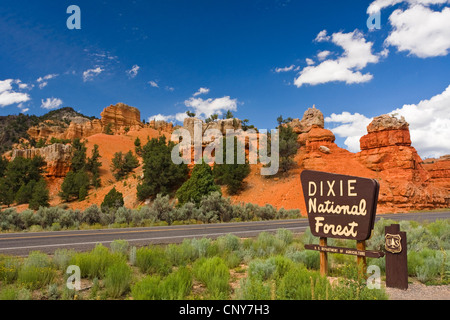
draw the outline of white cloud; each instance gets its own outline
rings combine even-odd
[[[164,121],[168,122],[172,121],[173,117],[172,115],[166,115],[159,114],[151,116],[148,119],[148,121]]]
[[[176,89],[175,88],[168,86],[167,87],[166,85],[165,90],[172,92]]]
[[[158,82],[156,82],[152,80],[152,81],[147,82],[149,83],[151,87],[158,88],[159,88],[158,84],[156,83]]]
[[[27,89],[25,90],[31,90],[34,86],[33,84],[29,84],[23,83],[20,79],[17,79],[13,81],[18,85],[19,89],[23,90]]]
[[[287,72],[294,70],[295,66],[296,65],[290,65],[292,66],[281,68],[276,68],[275,71],[276,73]]]
[[[450,154],[450,121],[448,109],[450,105],[450,84],[442,93],[438,94],[427,100],[423,100],[416,104],[408,104],[396,109],[389,113],[398,117],[403,116],[408,123],[413,147],[415,147],[419,154],[422,158],[435,157],[439,157],[443,155]],[[330,129],[335,134],[340,137],[346,138],[345,143],[349,150],[357,153],[360,149],[359,139],[367,133],[366,127],[373,120],[358,113],[352,114],[348,112],[344,112],[340,114],[333,114],[329,117],[324,118],[326,123],[341,123],[341,125]]]
[[[152,121],[154,120],[158,121],[163,120],[161,121],[171,122],[176,121],[183,122],[186,117],[187,119],[187,114],[185,113],[178,113],[174,115],[165,115],[159,114],[152,116],[148,118],[148,121]]]
[[[203,117],[207,118],[213,114],[217,114],[221,115],[223,111],[227,111],[228,110],[233,111],[237,111],[237,99],[232,99],[228,96],[214,99],[211,98],[204,100],[201,98],[196,98],[192,97],[184,102],[187,107],[193,108],[195,113],[196,113],[197,117]]]
[[[56,74],[49,74],[43,77],[39,77],[36,81],[38,82],[39,86],[40,90],[48,85],[48,80],[54,79],[55,78],[60,75]]]
[[[310,59],[311,58],[306,58],[305,60],[308,66],[314,65],[315,64],[314,60]]]
[[[388,48],[384,48],[379,54],[380,57],[386,58],[389,54],[389,50]]]
[[[401,4],[406,4],[406,8],[395,9],[388,19],[393,29],[385,41],[385,45],[390,45],[396,47],[398,51],[407,53],[422,58],[441,56],[447,55],[450,50],[450,7],[445,7],[440,11],[431,9],[431,5],[446,5],[450,4],[450,0],[375,0],[369,6],[367,10],[367,14],[374,14],[385,8]]]
[[[14,80],[12,79],[8,79],[6,80],[1,80],[0,83],[0,93],[7,91],[13,90],[12,89],[12,85],[11,85]]]
[[[193,96],[184,102],[185,106],[192,109],[192,110],[196,115],[197,118],[204,119],[209,117],[213,114],[221,115],[228,110],[233,111],[237,111],[237,99],[232,99],[228,96],[213,99],[211,98],[205,100],[201,98],[197,98],[194,96],[201,94],[200,91],[204,91],[203,93],[209,92],[209,89],[205,88],[200,88]],[[149,117],[149,121],[155,120],[163,120],[167,122],[176,121],[183,122],[187,115],[185,112],[172,115],[167,115],[159,114]]]
[[[126,71],[126,72],[130,78],[135,78],[137,75],[140,68],[140,66],[136,65],[134,65],[131,69]]]
[[[420,5],[415,5],[405,10],[397,9],[389,16],[389,21],[393,29],[385,41],[386,44],[396,47],[399,52],[407,52],[412,55],[422,58],[441,56],[447,55],[450,50],[450,7],[443,8],[442,11],[435,11],[427,7]]]
[[[45,100],[42,99],[41,102],[41,108],[48,109],[55,109],[60,107],[63,103],[64,102],[60,99],[51,97],[53,98],[48,98]]]
[[[450,1],[448,0],[374,0],[369,6],[367,10],[368,15],[369,14],[373,14],[378,12],[385,8],[401,3],[407,3],[411,5],[421,4],[422,5],[426,5],[441,4],[450,3]]]
[[[320,42],[328,41],[330,40],[330,36],[327,35],[327,31],[325,30],[323,30],[316,36],[315,41]]]
[[[209,88],[205,88],[201,87],[197,92],[193,94],[194,97],[202,94],[207,94],[211,91],[210,90]]]
[[[352,114],[346,111],[338,115],[334,113],[330,116],[325,118],[325,123],[343,123],[336,127],[330,129],[334,134],[340,137],[346,138],[344,143],[348,148],[351,152],[360,152],[360,144],[359,140],[363,135],[367,134],[367,127],[373,119],[368,118],[361,114],[357,113]]]
[[[331,53],[330,51],[326,50],[322,51],[317,54],[317,56],[320,62],[321,61],[322,61],[326,59]]]
[[[21,113],[25,113],[30,110],[28,109],[30,108],[26,108],[23,103],[19,103],[17,107],[21,110]]]
[[[450,119],[449,115],[450,97],[450,84],[443,92],[434,96],[428,100],[423,100],[416,104],[405,105],[400,108],[393,110],[390,114],[396,114],[400,116],[404,116],[406,121],[410,124],[410,132],[413,145],[422,157],[438,157],[446,154],[450,154]]]
[[[332,34],[332,36],[327,38],[331,39],[331,42],[344,49],[344,53],[335,60],[330,59],[323,62],[316,66],[309,66],[302,69],[298,77],[295,79],[294,83],[298,88],[305,84],[315,85],[320,84],[337,81],[344,82],[348,84],[369,82],[373,77],[371,73],[362,74],[360,71],[370,63],[377,63],[380,58],[372,53],[372,49],[373,43],[366,41],[362,33],[357,30],[349,33],[344,33],[340,32]],[[323,33],[320,39],[324,38],[326,31],[324,30],[318,36]]]
[[[83,72],[83,81],[85,82],[93,80],[94,77],[98,75],[104,71],[105,70],[100,67],[98,67],[94,69],[89,69]]]
[[[20,80],[6,79],[8,80],[0,80],[0,107],[3,107],[18,103],[18,104],[29,101],[30,100],[30,96],[26,93],[18,92],[14,91],[12,85],[13,83],[18,84],[20,89]]]

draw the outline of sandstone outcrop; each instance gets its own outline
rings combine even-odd
[[[393,212],[447,207],[450,203],[450,157],[424,163],[411,143],[408,123],[402,118],[398,119],[389,115],[384,115],[374,118],[367,128],[368,133],[360,139],[361,152],[355,154],[338,147],[335,143],[335,137],[331,131],[320,127],[323,117],[318,110],[309,109],[306,114],[310,115],[315,114],[316,120],[311,117],[303,117],[312,123],[308,132],[301,132],[298,137],[301,168],[322,171],[345,174],[377,179],[380,183],[380,190],[378,212]],[[295,126],[298,132],[308,129],[304,124]]]
[[[431,176],[428,171],[424,168],[422,160],[411,143],[408,123],[402,118],[398,119],[393,116],[383,115],[375,118],[367,128],[368,134],[360,139],[361,152],[356,155],[364,166],[375,172],[381,182],[379,203],[394,210],[431,209],[446,206],[446,190],[432,183]]]
[[[122,128],[127,127],[131,129],[138,129],[143,127],[140,116],[140,112],[137,108],[129,106],[123,103],[118,103],[115,105],[111,105],[105,108],[101,113],[101,122],[104,127],[110,125],[112,130],[118,131]]]
[[[72,149],[71,145],[57,144],[53,144],[42,148],[36,148],[20,150],[16,149],[13,150],[11,156],[11,160],[17,157],[30,158],[37,156],[41,156],[46,162],[46,171],[45,176],[50,177],[57,178],[66,176],[70,168],[72,153]]]
[[[207,135],[203,137],[208,130],[213,129],[218,130],[224,137],[228,130],[233,130],[237,131],[242,129],[241,120],[236,118],[230,119],[221,119],[213,121],[207,123],[200,119],[193,117],[189,117],[184,119],[183,128],[189,131],[191,138],[192,144],[194,140],[194,128],[196,125],[200,128],[201,126],[203,140],[203,144],[207,144],[214,140],[214,134]]]
[[[430,179],[433,185],[444,188],[447,192],[447,200],[450,205],[450,155],[446,155],[441,157],[437,159],[428,159],[424,160],[423,166],[425,170],[429,173]]]
[[[102,133],[103,131],[103,127],[100,119],[94,119],[94,120],[83,123],[79,123],[71,122],[65,133],[65,139],[70,139],[72,140],[76,138],[85,138],[95,134]]]
[[[169,123],[165,121],[161,120],[152,120],[148,122],[148,127],[152,128],[156,130],[169,133],[173,132],[174,128],[173,123],[169,122]]]
[[[101,114],[102,118],[98,119],[90,120],[86,118],[78,117],[74,118],[69,124],[63,121],[48,121],[36,126],[30,128],[27,132],[30,137],[36,141],[43,140],[50,143],[51,138],[64,139],[86,138],[92,135],[100,133],[104,133],[107,127],[114,133],[123,134],[126,128],[133,130],[137,130],[142,129],[143,125],[140,119],[140,112],[137,108],[131,107],[123,103],[119,103],[105,108]],[[166,123],[165,128],[162,123],[157,123],[160,128],[164,127],[163,131],[168,130],[174,125]]]
[[[314,106],[306,110],[303,116],[302,120],[294,119],[290,122],[284,125],[292,127],[293,131],[298,134],[307,133],[314,127],[320,128],[324,128],[324,117],[321,111]]]
[[[85,138],[91,135],[103,132],[103,127],[101,122],[99,119],[95,119],[91,121],[76,121],[72,122],[68,125],[62,123],[44,124],[30,128],[27,132],[30,137],[36,141],[42,140],[49,143],[52,138],[61,139],[59,140],[66,139]]]
[[[360,145],[361,151],[358,155],[362,163],[371,170],[378,172],[392,170],[396,172],[402,169],[402,175],[408,180],[425,180],[429,177],[421,165],[422,160],[415,149],[411,145],[409,127],[404,119],[399,120],[393,116],[384,115],[375,118],[368,126],[368,134],[364,136],[360,139]]]

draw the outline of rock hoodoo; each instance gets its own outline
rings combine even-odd
[[[360,139],[361,152],[355,154],[339,147],[335,143],[335,136],[331,131],[323,128],[323,116],[318,109],[309,108],[301,121],[294,120],[287,124],[293,127],[299,134],[298,141],[300,146],[299,155],[299,164],[302,169],[307,169],[352,175],[377,179],[380,183],[379,212],[393,212],[422,209],[430,209],[448,206],[450,201],[450,159],[444,158],[424,163],[411,143],[409,126],[404,118],[399,118],[389,115],[384,115],[374,118],[367,128],[368,133]]]
[[[140,112],[137,108],[129,106],[123,103],[118,103],[115,105],[111,105],[105,108],[101,114],[101,122],[104,127],[111,125],[111,129],[115,130],[119,130],[121,128],[128,127],[131,129],[138,129],[143,127],[140,116]]]
[[[294,132],[298,134],[307,133],[313,128],[324,128],[324,117],[322,112],[318,108],[317,110],[314,105],[313,107],[306,110],[303,116],[302,120],[294,119],[290,122],[285,125],[292,127]]]
[[[409,126],[402,117],[400,120],[395,117],[387,115],[383,115],[375,118],[367,127],[368,133],[360,139],[360,145],[361,151],[358,155],[362,163],[371,170],[376,171],[392,170],[397,171],[400,169],[408,171],[408,180],[422,180],[427,178],[427,174],[421,165],[422,160],[415,149],[411,145]],[[420,174],[420,178],[415,176]]]
[[[409,126],[403,117],[398,120],[395,116],[383,115],[373,119],[367,128],[368,134],[360,139],[361,152],[356,155],[363,165],[374,172],[381,182],[379,202],[387,207],[391,207],[395,210],[430,209],[446,206],[446,190],[432,183],[431,176],[424,166],[422,160],[415,149],[411,144]]]

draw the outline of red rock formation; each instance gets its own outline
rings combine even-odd
[[[129,106],[123,103],[118,103],[115,105],[111,105],[105,108],[101,114],[101,122],[104,127],[110,125],[112,130],[118,131],[126,127],[133,129],[138,129],[143,127],[140,117],[140,112],[137,108]]]
[[[447,196],[449,204],[450,202],[450,155],[440,157],[439,159],[428,159],[424,160],[423,166],[425,170],[429,173],[431,182],[432,181],[433,185],[441,187],[447,189]]]
[[[334,134],[330,130],[316,127],[313,127],[306,135],[306,139],[305,144],[307,152],[322,152],[320,147],[324,147],[328,148],[333,147],[335,139]]]
[[[76,138],[85,138],[95,134],[102,133],[103,129],[103,126],[101,120],[95,119],[94,120],[83,123],[77,123],[71,122],[64,135],[65,139],[70,139],[72,140]]]
[[[307,169],[359,176],[377,179],[380,183],[380,191],[378,212],[394,212],[423,209],[432,209],[442,207],[448,207],[450,203],[450,158],[445,158],[440,161],[429,161],[426,167],[411,142],[408,124],[403,118],[399,119],[386,115],[375,118],[368,127],[368,134],[360,138],[361,152],[355,154],[338,147],[334,142],[335,138],[332,132],[320,127],[322,117],[318,117],[318,125],[312,125],[307,132],[300,133],[298,140],[301,146],[299,151],[300,159],[299,163],[302,169]],[[297,129],[305,127],[297,124]],[[309,121],[315,122],[310,117]]]
[[[46,162],[46,171],[45,175],[50,178],[54,178],[63,177],[69,172],[71,163],[72,149],[71,145],[57,144],[53,144],[42,148],[36,148],[21,150],[14,149],[12,152],[11,159],[12,161],[15,157],[32,158],[36,156],[41,156]]]
[[[447,206],[446,199],[448,191],[434,184],[428,171],[424,168],[422,160],[411,143],[408,125],[404,119],[399,119],[386,115],[375,118],[368,128],[368,134],[360,139],[361,152],[356,155],[362,164],[376,174],[381,186],[380,191],[379,204],[394,211],[402,210],[429,209]]]
[[[111,130],[115,133],[124,133],[127,127],[131,130],[137,130],[142,129],[143,125],[140,119],[140,111],[136,108],[121,103],[105,108],[101,114],[102,118],[101,120],[97,119],[90,121],[84,118],[77,119],[77,121],[72,121],[67,127],[67,124],[63,122],[57,122],[53,121],[40,124],[39,126],[31,127],[27,132],[31,138],[37,141],[42,139],[46,142],[50,142],[51,138],[62,139],[73,139],[78,138],[82,139],[100,133],[104,132],[105,128],[109,125]],[[170,130],[169,125],[165,129]]]
[[[65,126],[40,124],[42,125],[29,128],[27,132],[30,137],[36,141],[42,140],[47,141],[48,141],[53,137],[58,139],[62,139],[65,138],[66,127]]]
[[[152,120],[148,123],[147,127],[160,131],[170,133],[172,133],[174,129],[173,124],[173,123],[160,120],[154,121],[156,120]]]
[[[306,110],[303,116],[302,120],[294,119],[290,122],[284,125],[292,127],[294,132],[300,134],[309,132],[313,127],[324,128],[324,117],[321,111],[314,106]]]

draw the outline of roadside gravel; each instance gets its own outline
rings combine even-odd
[[[386,288],[386,291],[389,296],[390,300],[450,300],[450,285],[428,286],[421,283],[416,280],[413,280],[413,283],[409,283],[407,290],[403,290],[391,288]]]

